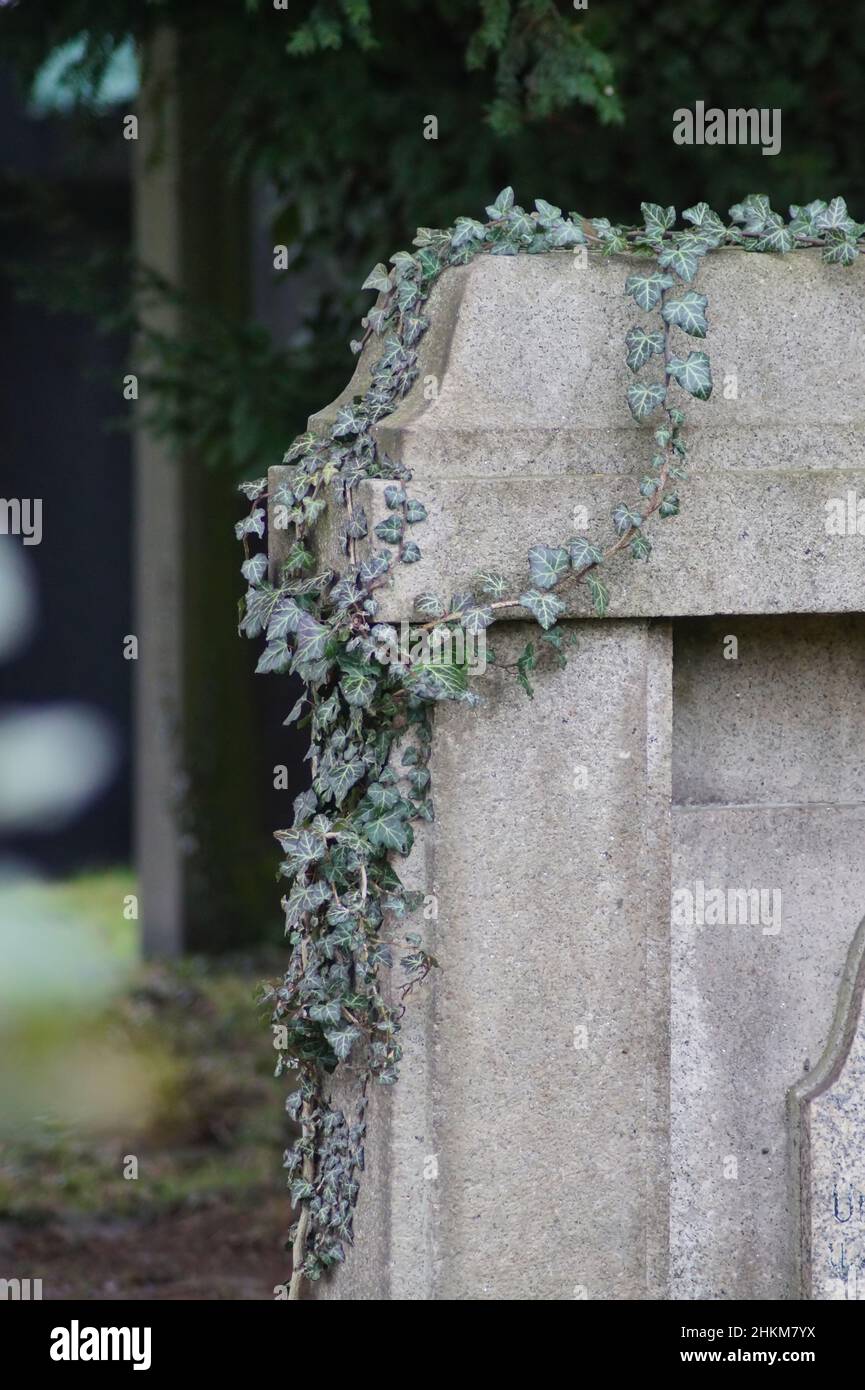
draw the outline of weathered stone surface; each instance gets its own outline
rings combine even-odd
[[[411,877],[437,899],[438,920],[422,924],[442,967],[409,1006],[402,1080],[392,1093],[377,1097],[367,1154],[370,1174],[358,1214],[358,1247],[324,1296],[369,1299],[624,1299],[662,1296],[666,1283],[667,1211],[668,1004],[667,941],[669,766],[669,635],[667,627],[632,622],[572,625],[577,644],[567,670],[544,669],[542,690],[531,707],[510,673],[491,669],[477,682],[485,700],[481,716],[456,706],[438,709],[432,765],[437,821],[423,830]],[[532,631],[521,623],[495,641],[501,660],[512,662]]]
[[[865,620],[851,619],[718,620],[677,626],[674,670],[671,1171],[671,1293],[674,1298],[788,1298],[794,1291],[795,1207],[791,1205],[786,1104],[787,1090],[819,1059],[829,1036],[849,948],[865,903],[865,790],[862,760],[861,674],[865,650]],[[753,900],[747,921],[682,921],[680,890],[701,891],[715,888],[762,891],[762,903]],[[739,633],[739,660],[723,659],[724,639],[731,631]]]
[[[517,594],[525,587],[527,547],[535,541],[559,542],[575,532],[575,508],[587,509],[587,536],[606,545],[614,538],[609,516],[616,502],[633,499],[650,453],[651,430],[632,421],[624,397],[631,378],[621,344],[628,325],[646,318],[622,292],[630,258],[579,260],[565,253],[535,258],[484,258],[444,276],[430,296],[431,329],[420,345],[420,380],[402,405],[375,429],[384,450],[413,469],[412,492],[427,504],[430,520],[415,531],[423,559],[413,566],[397,566],[392,588],[381,595],[383,620],[406,616],[417,591],[464,589],[478,567],[497,567]],[[709,297],[710,333],[707,341],[716,385],[711,401],[687,403],[692,479],[679,485],[683,510],[680,518],[650,525],[656,548],[648,565],[617,555],[609,569],[613,613],[621,616],[857,610],[865,587],[865,536],[826,534],[826,502],[852,491],[865,500],[865,361],[859,348],[865,336],[864,266],[841,272],[807,252],[783,259],[726,251],[707,259],[698,284]],[[363,389],[377,345],[372,341],[346,393],[309,423],[323,429],[342,400]],[[384,514],[383,485],[371,480],[356,493],[373,526]],[[335,528],[324,532],[323,553],[334,567],[342,565]],[[584,586],[577,587],[568,612],[589,614]],[[735,377],[736,399],[724,398],[725,380]]]
[[[865,992],[865,923],[864,919],[850,948],[830,1038],[817,1067],[794,1088],[790,1100],[795,1182],[798,1186],[798,1209],[801,1237],[798,1266],[800,1296],[833,1301],[865,1301],[865,1020],[862,1003]]]

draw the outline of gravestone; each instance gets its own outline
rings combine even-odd
[[[374,1096],[355,1250],[316,1296],[335,1299],[798,1298],[803,1250],[827,1246],[826,1173],[844,1194],[865,1192],[854,1144],[863,1109],[860,1030],[839,1075],[808,1100],[808,1160],[790,1094],[831,1046],[857,924],[865,911],[863,736],[865,537],[826,533],[827,501],[865,494],[863,455],[863,270],[835,271],[809,252],[776,259],[729,250],[708,258],[698,286],[708,296],[715,397],[688,405],[692,479],[682,486],[682,516],[654,526],[656,548],[648,565],[618,556],[609,566],[610,617],[597,620],[582,586],[570,592],[562,625],[574,642],[567,668],[540,668],[531,704],[506,668],[538,628],[514,618],[491,629],[496,661],[477,681],[481,708],[437,707],[431,766],[436,822],[422,828],[402,877],[434,898],[438,916],[418,927],[442,966],[409,1003],[400,1084]],[[558,255],[485,259],[446,273],[433,291],[414,392],[375,430],[384,450],[413,469],[411,492],[428,506],[420,563],[400,567],[380,598],[380,621],[408,620],[416,592],[465,590],[477,568],[497,569],[516,593],[525,587],[527,547],[576,534],[585,507],[588,538],[608,540],[612,506],[635,495],[652,440],[627,414],[623,334],[641,316],[622,293],[630,262]],[[319,429],[365,385],[377,348],[369,345],[344,395],[309,423]],[[372,528],[385,514],[382,482],[357,487]],[[328,565],[342,568],[335,519],[319,541]],[[289,544],[285,533],[270,529],[274,573]],[[803,1201],[804,1163],[822,1186]],[[806,1296],[834,1297],[820,1272]]]

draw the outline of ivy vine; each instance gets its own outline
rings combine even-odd
[[[329,431],[299,435],[284,456],[290,473],[269,498],[266,478],[241,485],[252,509],[236,528],[245,550],[240,631],[267,640],[257,671],[298,674],[305,690],[285,721],[309,728],[311,786],[295,799],[292,827],[275,831],[288,888],[283,904],[291,953],[285,978],[267,993],[278,1047],[277,1073],[293,1077],[286,1108],[301,1136],[284,1157],[297,1217],[289,1233],[293,1269],[289,1297],[346,1257],[363,1170],[369,1084],[391,1085],[399,1078],[401,1021],[408,994],[437,964],[418,933],[405,931],[406,919],[421,907],[422,895],[406,890],[391,859],[411,851],[414,822],[433,819],[429,765],[434,705],[443,699],[476,705],[466,661],[396,650],[396,630],[376,620],[379,592],[397,564],[414,564],[422,554],[413,534],[428,515],[422,501],[408,495],[411,472],[381,450],[373,431],[410,391],[418,375],[418,345],[429,324],[426,308],[433,285],[448,267],[467,264],[478,255],[629,253],[643,261],[628,274],[624,288],[644,317],[625,334],[625,360],[635,377],[625,396],[638,424],[660,415],[638,498],[616,504],[607,546],[580,537],[530,546],[525,591],[508,596],[502,575],[480,572],[471,590],[450,596],[419,594],[411,637],[483,632],[505,613],[533,618],[562,665],[567,659],[558,619],[566,610],[564,586],[585,583],[600,618],[609,610],[606,566],[619,550],[645,562],[653,550],[646,523],[679,513],[678,483],[687,477],[684,404],[711,397],[713,376],[707,351],[687,345],[708,334],[707,298],[693,286],[705,255],[725,247],[783,255],[799,248],[820,247],[824,262],[846,267],[858,259],[865,228],[850,217],[842,197],[790,207],[788,220],[772,210],[766,195],[750,195],[729,210],[729,224],[703,202],[685,210],[678,230],[675,208],[642,203],[643,225],[624,226],[563,211],[539,198],[527,213],[507,187],[486,210],[487,221],[462,216],[448,229],[419,228],[413,247],[374,267],[363,287],[379,293],[352,351],[379,339],[382,345],[366,393],[340,408]],[[341,508],[341,572],[319,568],[311,542],[316,525],[330,504]],[[291,532],[291,547],[274,582],[269,581],[267,555],[250,544],[265,537],[267,502]],[[372,530],[355,494],[358,483],[383,478],[388,517]],[[332,1083],[338,1069],[354,1081],[355,1097],[349,1117],[333,1100]],[[515,665],[516,677],[529,695],[538,652],[530,641]],[[404,975],[400,987],[384,986],[396,952]]]

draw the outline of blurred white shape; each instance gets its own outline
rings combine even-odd
[[[115,767],[117,758],[116,740],[105,717],[83,706],[57,704],[41,709],[24,709],[0,715],[0,830],[52,830],[80,812],[105,787]]]
[[[0,537],[0,659],[5,659],[21,646],[36,620],[36,606],[35,589],[27,562],[22,553],[19,543],[12,537]]]

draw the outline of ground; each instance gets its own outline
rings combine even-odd
[[[265,954],[215,963],[189,959],[174,966],[134,966],[134,923],[118,924],[117,902],[133,886],[121,874],[32,890],[18,920],[34,909],[41,923],[51,918],[66,941],[72,932],[76,961],[86,960],[88,980],[100,973],[105,957],[123,967],[85,1011],[65,996],[61,1008],[50,978],[36,1011],[16,996],[12,1022],[1,1029],[5,1058],[0,1104],[0,1277],[42,1278],[45,1299],[270,1299],[291,1272],[283,1243],[290,1218],[282,1159],[289,1133],[282,1105],[284,1085],[275,1081],[266,1012],[255,1001],[262,981],[279,974],[279,956]],[[61,953],[62,974],[71,975]]]

